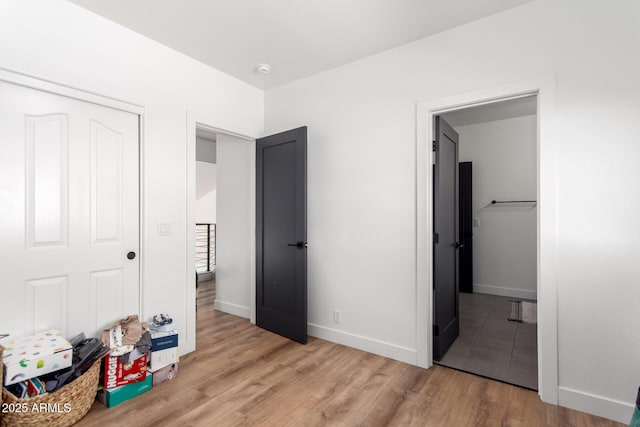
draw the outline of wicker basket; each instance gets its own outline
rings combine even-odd
[[[2,398],[9,409],[13,403],[13,408],[26,408],[26,412],[19,412],[11,411],[4,414],[0,421],[0,427],[19,426],[43,426],[52,427],[71,426],[87,414],[95,399],[99,377],[101,360],[97,360],[81,377],[53,392],[30,398],[20,399],[3,388],[2,393]]]

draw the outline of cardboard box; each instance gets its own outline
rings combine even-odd
[[[175,363],[155,371],[148,371],[152,374],[153,382],[154,387],[161,383],[172,379],[176,377],[178,373],[178,363]]]
[[[150,375],[142,381],[114,388],[109,390],[105,389],[99,391],[96,398],[109,408],[113,407],[137,396],[151,389],[152,387],[152,376]]]
[[[146,379],[147,369],[147,355],[146,353],[138,358],[123,364],[120,356],[115,356],[107,355],[104,360],[103,377],[103,385],[105,389],[112,389],[121,386],[142,381]]]
[[[178,333],[175,331],[162,332],[160,331],[152,331],[151,334],[152,342],[151,351],[157,351],[178,346]]]
[[[70,367],[72,365],[73,349],[70,343],[64,338],[60,332],[53,329],[44,332],[24,337],[7,337],[0,340],[0,344],[4,349],[3,359],[4,367],[4,386],[10,385],[52,372]]]
[[[179,356],[178,347],[173,347],[162,350],[156,351],[152,351],[151,353],[149,368],[152,371],[156,371],[179,361]]]

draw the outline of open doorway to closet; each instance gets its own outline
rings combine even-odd
[[[537,192],[538,188],[537,163],[537,96],[529,96],[446,112],[436,117],[435,130],[436,134],[434,176],[434,362],[446,366],[532,389],[538,390],[537,309],[537,239],[538,229]]]

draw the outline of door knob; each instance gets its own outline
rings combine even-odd
[[[308,247],[308,243],[306,242],[298,241],[298,242],[291,244],[287,244],[287,246],[294,246],[300,249],[306,248]]]
[[[455,249],[463,248],[464,246],[464,244],[459,242],[455,242]]]
[[[136,256],[136,253],[132,251],[131,251],[126,254],[128,255],[126,255],[129,260],[133,260]]]

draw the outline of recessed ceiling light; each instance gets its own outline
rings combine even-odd
[[[258,63],[255,68],[255,72],[262,74],[269,74],[271,70],[271,66],[269,64],[265,63]]]

